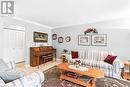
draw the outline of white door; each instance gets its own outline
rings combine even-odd
[[[14,60],[16,62],[20,62],[26,60],[24,59],[25,57],[25,32],[20,30],[6,29],[4,29],[4,59],[7,60]]]

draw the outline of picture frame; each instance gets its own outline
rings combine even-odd
[[[58,41],[59,43],[63,43],[63,37],[58,37]]]
[[[91,36],[89,35],[78,35],[78,45],[85,46],[90,46],[91,42]]]
[[[38,32],[34,32],[33,35],[34,42],[48,42],[48,34],[46,33]]]
[[[52,34],[52,40],[56,40],[57,38],[57,34]]]
[[[66,36],[68,37],[65,37],[66,42],[70,42],[71,41],[71,37],[70,36]]]
[[[107,35],[105,34],[98,34],[96,35],[92,35],[92,43],[91,41],[92,45],[93,46],[107,46]]]

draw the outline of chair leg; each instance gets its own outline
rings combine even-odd
[[[45,66],[46,59],[44,57],[44,61],[43,66]]]

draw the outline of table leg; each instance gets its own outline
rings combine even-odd
[[[55,54],[55,62],[56,60],[56,52]]]
[[[96,78],[92,79],[91,83],[90,81],[91,87],[95,87],[95,83],[96,79],[94,79]]]
[[[124,79],[124,75],[125,73],[124,68],[122,68],[121,71],[121,75]]]
[[[62,80],[61,75],[62,75],[62,71],[60,69],[60,80]]]
[[[129,67],[129,77],[130,75],[130,65]]]
[[[60,72],[60,80],[62,80],[61,76],[63,75],[64,71],[63,70],[59,70]]]
[[[37,64],[39,70],[39,56],[37,56]]]

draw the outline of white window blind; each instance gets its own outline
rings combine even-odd
[[[4,59],[7,60],[14,60],[16,62],[20,62],[26,60],[24,59],[25,57],[25,31],[22,30],[22,31],[18,29],[18,31],[15,26],[15,29],[11,28],[4,28]]]

